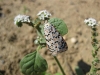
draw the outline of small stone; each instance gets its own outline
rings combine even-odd
[[[74,37],[71,38],[71,43],[75,44],[76,43],[79,41]]]

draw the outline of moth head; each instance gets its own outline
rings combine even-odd
[[[51,24],[50,23],[46,23],[44,26],[44,28],[49,29],[51,28]]]

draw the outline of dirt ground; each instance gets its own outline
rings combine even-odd
[[[66,41],[68,45],[68,50],[64,53],[59,54],[57,57],[62,65],[66,74],[67,75],[76,75],[75,72],[75,67],[78,66],[83,69],[84,74],[85,74],[89,71],[91,62],[92,60],[91,49],[92,51],[91,40],[91,31],[89,27],[84,24],[84,19],[91,17],[95,18],[98,22],[99,24],[100,22],[100,0],[0,0],[0,72],[1,72],[5,75],[23,75],[20,71],[19,67],[19,63],[22,58],[27,54],[34,51],[35,50],[37,46],[34,44],[34,40],[35,40],[37,35],[35,29],[30,27],[26,25],[23,25],[23,27],[19,28],[18,27],[14,25],[14,17],[19,14],[22,14],[29,15],[34,18],[40,10],[44,10],[45,9],[52,13],[52,17],[56,17],[61,19],[65,21],[69,30],[67,35],[63,36]],[[52,56],[46,53],[47,49],[48,48],[43,48],[40,53],[47,61],[49,66],[47,72],[52,73],[52,75],[57,72],[59,72],[61,73],[55,61]],[[100,31],[98,28],[98,33]],[[99,35],[98,40],[100,37]],[[97,54],[100,54],[100,50],[99,53]],[[100,28],[99,26],[97,27]],[[74,42],[73,40],[74,38]]]

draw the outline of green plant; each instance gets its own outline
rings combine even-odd
[[[97,66],[100,62],[100,61],[97,54],[98,54],[98,50],[100,47],[99,45],[98,47],[98,43],[97,36],[98,36],[97,27],[98,25],[95,19],[91,18],[87,19],[86,18],[84,22],[89,26],[90,26],[90,27],[92,31],[91,30],[92,35],[91,40],[92,38],[92,42],[91,43],[93,47],[92,52],[93,60],[91,65],[91,69],[90,70],[89,75],[100,75],[96,72],[100,69],[98,68],[97,67]]]
[[[56,56],[57,56],[57,54],[61,52],[66,51],[68,47],[67,48],[67,43],[65,41],[62,36],[68,33],[68,29],[64,21],[60,19],[56,18],[50,18],[51,14],[47,11],[45,10],[38,12],[38,17],[33,21],[31,20],[29,16],[24,15],[20,15],[16,16],[14,20],[14,24],[18,26],[18,27],[22,27],[23,25],[23,23],[25,23],[30,26],[34,28],[36,28],[37,32],[38,35],[36,41],[35,39],[35,44],[39,45],[38,46],[35,51],[26,55],[20,62],[20,68],[22,73],[26,75],[52,75],[46,72],[47,68],[48,70],[48,65],[46,60],[40,55],[39,50],[40,50],[44,47],[46,47],[46,43],[48,45],[48,49],[51,51],[51,55],[53,56],[59,67],[62,73],[62,75],[66,75],[63,68],[62,67],[59,61]],[[91,68],[89,74],[90,75],[98,75],[97,72],[100,68],[97,67],[97,66],[100,62],[100,61],[97,54],[98,54],[98,49],[99,51],[100,46],[98,46],[98,42],[97,37],[98,36],[97,29],[97,25],[98,25],[95,19],[91,18],[87,19],[86,18],[84,22],[89,26],[90,26],[90,27],[92,31],[92,43],[91,43],[93,47],[92,53],[93,59],[91,66]],[[75,70],[77,74],[78,75],[84,75],[84,74],[81,68],[80,67],[76,67]],[[55,75],[61,75],[60,73],[56,73]]]
[[[66,34],[67,34],[68,30],[66,25],[63,20],[56,18],[50,18],[51,14],[48,11],[44,10],[42,12],[41,10],[38,14],[38,17],[33,21],[31,20],[29,16],[24,15],[20,15],[16,16],[14,20],[14,24],[18,26],[18,27],[22,27],[24,22],[25,23],[28,25],[34,27],[32,28],[36,28],[38,36],[36,37],[39,37],[35,40],[35,44],[39,44],[38,45],[37,49],[33,52],[26,55],[20,62],[20,68],[22,73],[26,75],[50,75],[46,73],[46,71],[48,67],[48,65],[45,59],[40,55],[39,50],[40,50],[44,47],[46,47],[46,43],[48,39],[46,39],[46,37],[49,38],[45,35],[43,34],[48,32],[44,31],[44,25],[46,26],[48,24],[52,26],[55,32],[54,35],[58,37],[58,39],[61,39],[57,41],[61,42],[56,46],[60,45],[59,46],[61,46],[61,50],[58,46],[57,49],[55,48],[53,48],[53,50],[51,54],[52,54],[58,65],[61,70],[62,74],[65,75],[66,75],[59,61],[56,56],[59,51],[60,52],[65,51],[66,48],[67,50],[67,45],[63,38],[61,37]],[[58,73],[56,74],[54,75],[61,75]],[[50,44],[51,44],[51,42],[47,42]],[[51,34],[53,33],[49,33],[47,34]],[[53,42],[56,40],[52,40]],[[49,50],[51,50],[50,47]],[[53,38],[52,35],[51,37]],[[55,54],[52,53],[54,52]],[[57,53],[55,53],[56,51]],[[59,34],[61,35],[58,35]]]

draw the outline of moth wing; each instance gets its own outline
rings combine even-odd
[[[57,30],[56,32],[56,30],[52,25],[53,30],[55,30],[55,32],[56,33],[52,34],[53,38],[53,40],[57,42],[58,43],[53,43],[56,45],[54,45],[57,51],[60,52],[66,51],[68,47],[67,44],[63,38]]]
[[[55,54],[56,56],[57,52],[61,52],[66,51],[68,47],[67,44],[63,38],[58,31],[56,31],[55,27],[50,24],[48,24],[48,25],[44,27],[44,32],[46,40],[46,42],[50,51],[51,51],[54,56]]]

